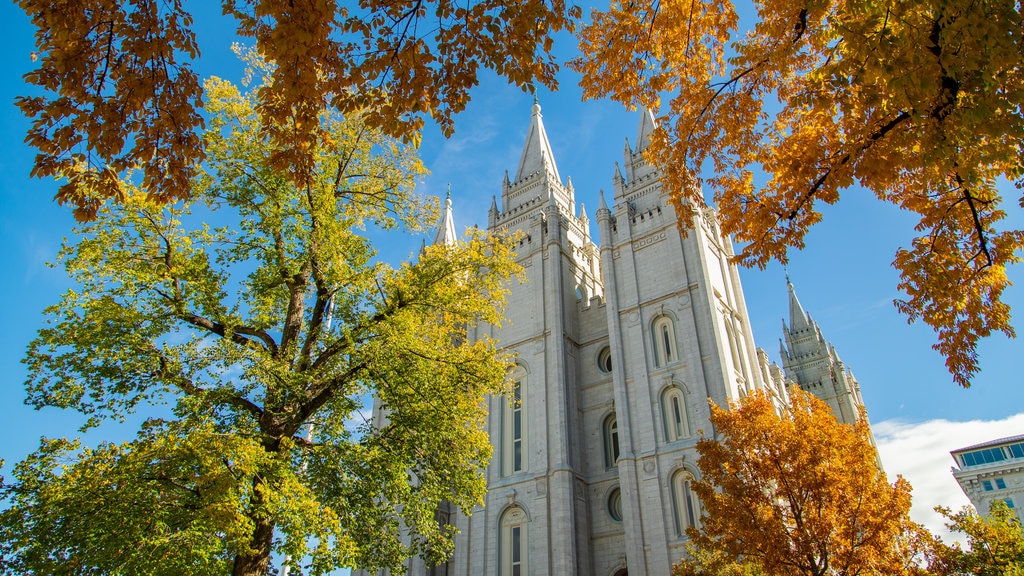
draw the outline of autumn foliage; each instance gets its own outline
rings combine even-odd
[[[877,455],[871,441],[868,422],[863,418],[854,426],[837,422],[828,405],[810,394],[794,388],[789,405],[782,406],[760,391],[725,409],[713,404],[711,419],[717,435],[698,442],[700,480],[694,485],[703,509],[700,529],[687,530],[699,554],[677,566],[676,574],[708,574],[718,570],[738,574],[798,575],[815,576],[848,574],[891,575],[915,573],[912,560],[923,540],[908,516],[911,501],[909,484],[901,478],[891,485],[878,466]],[[700,562],[712,562],[713,571]]]
[[[785,262],[791,249],[802,248],[809,228],[821,220],[820,205],[837,203],[841,192],[856,185],[919,217],[914,240],[897,252],[893,263],[902,276],[898,287],[908,296],[895,304],[912,321],[920,319],[939,332],[935,348],[944,355],[954,380],[966,388],[977,369],[977,340],[998,331],[1013,336],[1008,306],[1000,299],[1008,283],[1005,267],[1019,261],[1024,232],[1005,227],[1002,190],[1006,182],[1024,183],[1024,14],[1015,0],[899,0],[879,3],[833,0],[820,2],[754,1],[756,16],[748,31],[742,33],[737,5],[728,0],[656,1],[614,0],[607,10],[593,12],[593,21],[581,31],[581,55],[574,63],[588,97],[608,96],[625,104],[662,112],[647,156],[665,169],[665,185],[678,209],[685,212],[704,203],[700,183],[710,184],[723,228],[743,246],[740,262],[763,267],[771,258]]]
[[[464,108],[481,68],[492,70],[522,89],[538,83],[554,88],[557,66],[551,55],[553,32],[572,27],[580,10],[559,0],[476,0],[471,2],[404,0],[366,0],[357,4],[327,0],[222,0],[223,12],[236,18],[238,36],[253,43],[264,59],[277,63],[280,71],[274,83],[261,88],[257,97],[262,126],[279,149],[270,159],[271,165],[304,187],[314,176],[314,151],[329,138],[317,118],[328,107],[346,114],[361,111],[366,124],[387,134],[416,140],[425,115],[437,120],[445,134],[453,133],[452,115]],[[198,134],[203,125],[200,82],[191,66],[199,55],[191,14],[183,0],[16,0],[36,25],[38,67],[25,76],[28,83],[42,88],[43,95],[19,98],[17,104],[33,122],[27,141],[39,151],[33,175],[65,178],[56,199],[74,206],[78,219],[92,219],[102,202],[127,196],[120,179],[131,169],[142,169],[142,189],[156,201],[187,198],[189,182],[206,153]]]

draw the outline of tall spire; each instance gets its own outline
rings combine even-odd
[[[542,120],[541,108],[535,96],[532,111],[531,122],[518,167],[515,178],[516,182],[534,173],[547,171],[557,182],[561,182]]]
[[[787,274],[787,283],[789,299],[790,325],[790,330],[797,331],[805,329],[809,326],[808,317],[797,297],[794,287]]]
[[[645,108],[642,112],[636,141],[636,153],[638,154],[644,150],[650,142],[650,137],[656,126],[656,122],[653,114],[650,109]]]
[[[450,246],[455,244],[457,240],[452,212],[451,187],[449,182],[446,198],[443,209],[437,224],[437,229],[433,241],[433,245],[446,245]]]

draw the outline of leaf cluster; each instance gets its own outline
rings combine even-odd
[[[223,13],[235,17],[239,37],[251,40],[261,57],[280,67],[275,82],[262,86],[256,96],[261,125],[275,146],[269,164],[303,188],[316,178],[316,153],[331,137],[318,120],[322,110],[332,108],[344,114],[362,112],[364,123],[387,134],[415,140],[426,115],[437,121],[446,135],[454,131],[452,116],[464,108],[481,68],[490,69],[524,90],[536,82],[554,88],[557,66],[552,57],[552,34],[574,27],[580,11],[562,0],[510,2],[502,0],[476,0],[469,2],[407,0],[340,3],[329,0],[222,0]],[[128,194],[121,179],[129,170],[142,169],[141,187],[151,199],[162,203],[191,196],[190,182],[207,152],[199,136],[203,123],[200,81],[191,66],[200,57],[192,17],[183,0],[75,0],[56,3],[40,0],[17,0],[36,26],[37,68],[25,76],[28,83],[43,88],[43,95],[19,98],[16,103],[33,122],[26,141],[39,151],[32,174],[67,179],[57,194],[58,201],[73,205],[78,219],[93,219],[104,200],[121,201]]]
[[[753,570],[764,574],[819,576],[845,574],[912,574],[917,546],[912,544],[916,527],[909,521],[910,487],[902,477],[890,485],[879,467],[865,417],[852,426],[837,422],[828,406],[811,394],[795,388],[791,391],[791,404],[781,406],[759,391],[727,409],[712,404],[712,420],[718,438],[703,438],[698,444],[698,465],[703,476],[694,486],[703,508],[700,531],[691,527],[687,533],[703,556],[685,562],[681,573],[708,573],[710,564],[725,562],[734,571]]]
[[[901,273],[899,287],[908,296],[895,304],[911,321],[922,320],[938,332],[937,350],[943,354],[955,382],[966,387],[977,370],[977,340],[996,332],[1014,335],[1002,294],[1009,284],[1005,268],[1019,261],[1024,231],[1005,227],[1000,182],[1024,183],[1024,14],[1015,0],[899,0],[895,2],[821,2],[755,1],[756,21],[746,35],[740,32],[736,5],[728,0],[700,0],[689,2],[616,1],[580,32],[582,56],[574,61],[587,97],[609,96],[628,105],[660,110],[663,95],[668,101],[646,154],[666,172],[664,183],[680,213],[690,215],[704,203],[700,184],[710,184],[723,228],[744,246],[737,259],[744,264],[764,267],[771,258],[785,262],[791,249],[802,249],[807,231],[822,219],[820,205],[837,203],[841,191],[858,184],[881,199],[919,216],[915,238],[897,253],[893,264]],[[704,169],[714,173],[704,181],[699,176]]]
[[[992,505],[988,516],[982,516],[968,507],[954,513],[949,508],[937,507],[937,511],[947,518],[947,528],[967,536],[967,549],[956,543],[951,546],[939,546],[933,562],[934,568],[938,573],[951,576],[971,575],[982,576],[1019,576],[1024,574],[1024,533],[1015,512],[1002,501],[996,501]]]

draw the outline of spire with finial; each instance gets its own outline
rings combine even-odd
[[[641,153],[650,144],[650,137],[656,127],[656,122],[652,111],[648,108],[644,108],[641,113],[641,117],[636,142],[636,154]]]
[[[790,280],[787,271],[786,279],[789,298],[790,328],[793,332],[805,329],[809,326],[809,319],[807,314],[804,310],[797,297],[794,286]]]
[[[440,216],[437,224],[437,228],[433,242],[434,245],[454,245],[457,241],[453,217],[451,195],[451,186],[449,182],[443,210]]]
[[[554,178],[555,182],[561,182],[547,135],[543,124],[540,104],[535,93],[530,125],[515,178],[517,182],[535,173],[545,173]]]

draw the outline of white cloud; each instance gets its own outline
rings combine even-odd
[[[1024,412],[999,420],[958,422],[940,419],[914,423],[897,420],[888,420],[873,424],[872,428],[885,470],[892,481],[898,473],[907,479],[913,487],[912,519],[923,524],[931,531],[949,542],[955,539],[945,527],[943,518],[932,509],[940,505],[956,510],[970,503],[949,470],[955,465],[949,451],[975,444],[1024,432]]]

